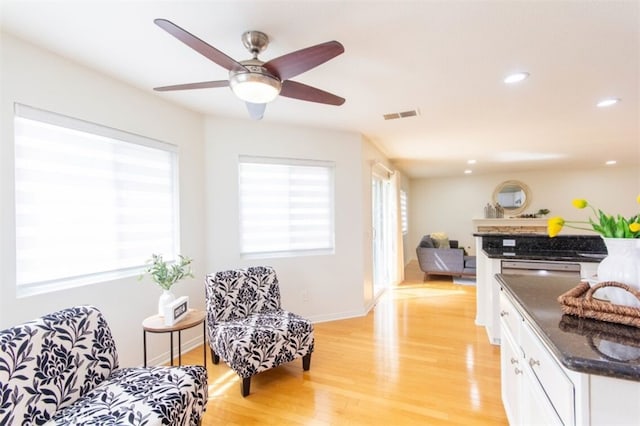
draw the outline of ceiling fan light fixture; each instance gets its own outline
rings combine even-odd
[[[236,73],[230,76],[230,87],[234,94],[243,101],[258,104],[264,104],[272,101],[279,95],[281,88],[281,82],[277,79],[261,73],[247,72],[243,73]]]

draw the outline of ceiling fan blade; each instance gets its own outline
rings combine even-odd
[[[283,55],[266,62],[263,66],[268,69],[271,73],[277,76],[283,81],[296,76],[317,66],[343,53],[345,48],[338,41],[330,41]]]
[[[192,83],[175,85],[159,87],[154,88],[153,90],[162,92],[167,91],[187,90],[208,88],[229,87],[229,80],[220,80],[218,81],[211,81]]]
[[[320,89],[297,82],[289,80],[282,82],[282,87],[280,93],[281,96],[307,101],[326,104],[339,106],[345,102],[345,99]]]
[[[230,71],[233,70],[241,70],[246,69],[243,65],[236,61],[217,49],[185,30],[170,21],[163,19],[155,19],[154,23],[185,44],[212,61]]]
[[[250,117],[255,120],[259,120],[263,118],[264,113],[266,106],[266,104],[258,104],[254,103],[246,102],[246,104]]]

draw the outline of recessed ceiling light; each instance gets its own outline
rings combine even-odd
[[[609,160],[604,164],[609,165],[614,165],[618,162],[615,160]]]
[[[602,100],[597,103],[597,107],[607,107],[612,106],[620,102],[622,100],[619,98],[607,98]]]
[[[469,160],[468,159],[467,164],[476,164],[476,160],[474,159],[470,159],[472,160]]]
[[[518,72],[509,75],[504,79],[504,83],[509,84],[520,82],[524,80],[529,77],[529,73],[525,72]]]
[[[472,172],[472,170],[468,169],[463,172],[466,174],[471,174]]]

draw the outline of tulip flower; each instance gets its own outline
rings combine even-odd
[[[608,214],[590,204],[586,199],[574,199],[571,204],[578,209],[590,208],[597,220],[590,218],[586,221],[568,221],[560,217],[554,217],[549,219],[547,223],[547,230],[549,237],[555,237],[562,231],[563,227],[594,231],[606,238],[640,238],[640,214],[626,218],[620,215],[614,216]],[[636,200],[640,205],[640,194]]]

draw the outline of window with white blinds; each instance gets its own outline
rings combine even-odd
[[[19,295],[27,295],[126,276],[136,275],[152,253],[162,254],[166,260],[176,259],[179,237],[177,169],[177,147],[133,134],[18,104],[14,116],[15,142],[16,276]]]
[[[404,236],[408,233],[408,203],[407,194],[404,190],[400,190],[400,202],[401,224],[401,229]]]
[[[246,255],[264,255],[279,256],[324,253],[332,253],[334,248],[334,164],[328,162],[241,156],[239,163],[240,229],[241,254]]]

